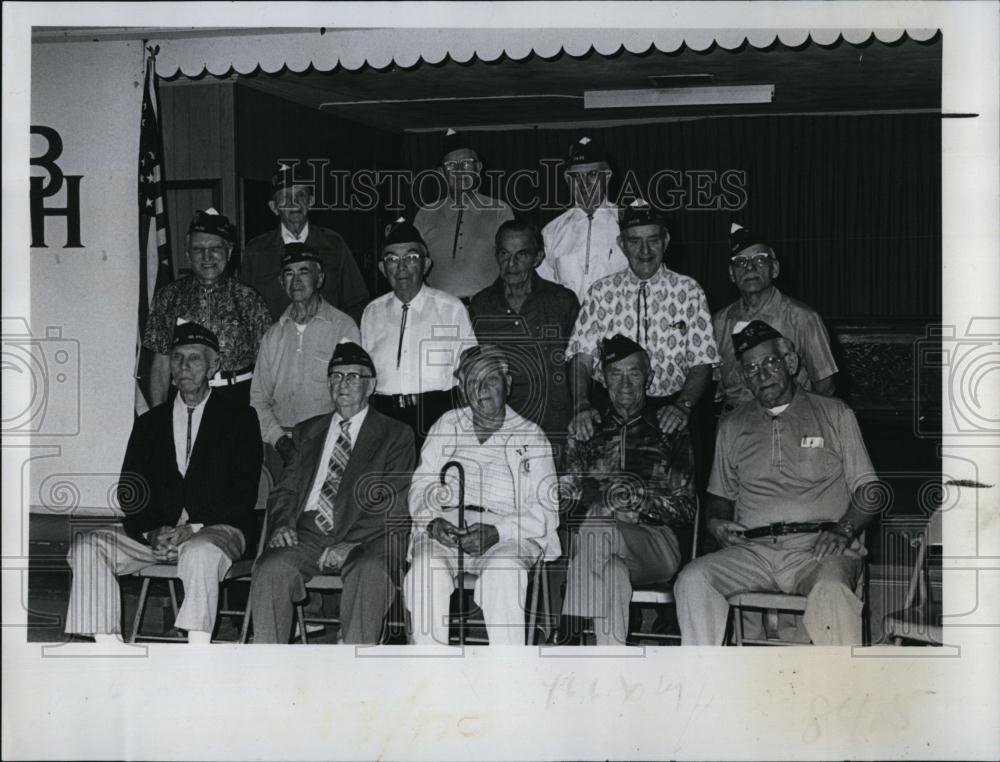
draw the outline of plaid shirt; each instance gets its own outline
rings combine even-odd
[[[693,477],[693,450],[687,428],[668,434],[663,433],[658,425],[655,411],[649,405],[626,422],[612,408],[606,412],[593,437],[585,442],[571,439],[560,481],[561,509],[575,521],[585,516],[596,517],[610,514],[609,507],[640,512],[645,522],[678,528],[693,523],[696,507]]]

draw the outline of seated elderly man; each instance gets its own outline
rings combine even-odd
[[[847,645],[861,643],[861,604],[854,592],[866,553],[857,536],[874,514],[868,485],[877,480],[853,413],[842,401],[803,390],[794,381],[799,361],[793,344],[765,322],[755,320],[732,338],[745,381],[755,397],[720,422],[706,505],[707,527],[723,549],[696,559],[682,571],[675,586],[682,641],[685,645],[721,645],[728,620],[727,596],[742,591],[772,591],[807,596],[803,624],[815,645]]]
[[[310,418],[333,411],[333,404],[327,382],[327,367],[334,348],[344,339],[360,343],[360,333],[353,319],[327,302],[321,292],[325,277],[321,259],[314,249],[304,243],[285,244],[280,277],[282,287],[291,302],[278,320],[263,337],[250,390],[251,403],[258,413],[263,440],[268,446],[268,466],[275,477],[280,479],[284,466],[290,461],[294,445],[290,433],[295,425]]]
[[[341,603],[342,641],[349,644],[377,643],[392,599],[392,580],[398,577],[408,525],[407,493],[414,462],[413,436],[409,428],[376,412],[368,403],[376,383],[373,361],[360,346],[346,340],[338,345],[329,364],[329,387],[335,411],[306,420],[293,429],[294,451],[284,477],[275,487],[268,500],[269,535],[266,550],[256,562],[250,584],[254,643],[287,643],[291,635],[294,602],[306,599],[305,582],[327,571],[340,574],[343,580]]]
[[[636,342],[619,334],[602,342],[602,364],[611,403],[592,437],[584,441],[571,439],[560,487],[571,525],[575,514],[582,519],[571,551],[567,595],[562,612],[567,616],[593,618],[597,645],[625,645],[632,586],[665,583],[674,578],[682,558],[675,530],[691,526],[696,508],[693,480],[693,457],[689,431],[685,428],[666,434],[660,429],[655,409],[647,403],[645,391],[650,375],[649,356]]]
[[[495,345],[475,346],[463,352],[456,373],[468,406],[447,412],[433,426],[422,449],[421,462],[410,489],[410,511],[414,524],[411,551],[412,562],[404,584],[404,594],[411,619],[411,640],[417,644],[448,644],[449,601],[456,586],[458,547],[466,553],[465,572],[477,575],[474,598],[483,612],[490,645],[525,645],[525,599],[528,571],[539,559],[552,560],[560,554],[557,526],[556,478],[550,443],[540,428],[513,411],[506,403],[510,380],[505,354]],[[447,469],[447,490],[439,487],[443,467],[458,462],[465,472],[466,526],[458,526],[454,503],[460,492],[455,468]]]
[[[219,583],[235,560],[256,547],[256,522],[253,511],[257,498],[262,452],[258,420],[252,408],[211,391],[208,381],[219,369],[219,343],[215,334],[194,322],[176,326],[169,358],[171,378],[179,391],[174,400],[155,407],[137,419],[127,446],[119,489],[119,502],[124,512],[123,527],[84,532],[74,538],[68,561],[74,573],[65,632],[93,635],[99,643],[117,639],[121,631],[121,606],[116,576],[135,572],[160,563],[175,562],[185,595],[174,626],[187,632],[190,644],[208,643],[216,621]]]

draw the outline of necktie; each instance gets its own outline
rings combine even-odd
[[[465,208],[459,209],[456,221],[455,233],[453,243],[453,260],[457,258],[457,251],[464,210]]]
[[[403,341],[407,319],[408,310],[410,305],[406,303],[402,305],[402,314],[400,328],[399,341],[397,351],[397,368],[399,368],[401,363],[401,356],[403,345]]]
[[[340,421],[341,432],[335,444],[328,463],[328,471],[317,501],[315,522],[318,528],[326,534],[331,534],[333,527],[334,510],[333,505],[345,469],[350,457],[352,447],[349,432],[349,420]]]
[[[192,418],[195,408],[189,406],[187,409],[188,416],[187,423],[186,446],[185,464],[186,466],[189,462],[192,446]]]
[[[637,295],[636,312],[636,342],[645,347],[648,343],[648,323],[649,319],[648,306],[647,283],[643,280],[639,286],[639,290]],[[640,328],[644,326],[645,337],[645,341],[641,338]]]

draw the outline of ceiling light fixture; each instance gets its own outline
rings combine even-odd
[[[774,101],[775,85],[720,86],[700,87],[584,91],[584,109],[665,107],[715,105],[732,105],[770,103]]]

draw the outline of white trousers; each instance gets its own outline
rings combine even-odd
[[[541,555],[541,548],[532,541],[499,542],[480,556],[464,555],[464,571],[477,576],[474,591],[474,602],[482,609],[490,645],[525,645],[525,602],[529,571]],[[457,585],[457,550],[440,544],[424,532],[413,537],[411,566],[404,579],[404,597],[410,617],[412,642],[419,645],[448,645],[448,619],[450,598]]]
[[[675,584],[678,620],[681,630],[683,645],[722,645],[729,613],[728,596],[743,591],[768,591],[804,595],[807,599],[803,623],[814,645],[837,646],[860,644],[862,640],[861,614],[862,604],[854,592],[863,564],[864,549],[857,540],[841,555],[829,556],[820,561],[813,560],[811,553],[818,534],[798,534],[778,537],[776,541],[765,538],[755,539],[697,558],[682,569]]]
[[[129,537],[120,526],[81,531],[74,536],[68,558],[73,574],[65,631],[69,633],[90,634],[121,633],[121,602],[117,576],[132,573],[160,563],[153,555],[150,547]],[[183,584],[184,598],[174,625],[179,629],[213,632],[217,614],[219,585],[234,561],[243,554],[245,543],[242,531],[227,525],[211,525],[203,528],[178,548],[177,575]]]

